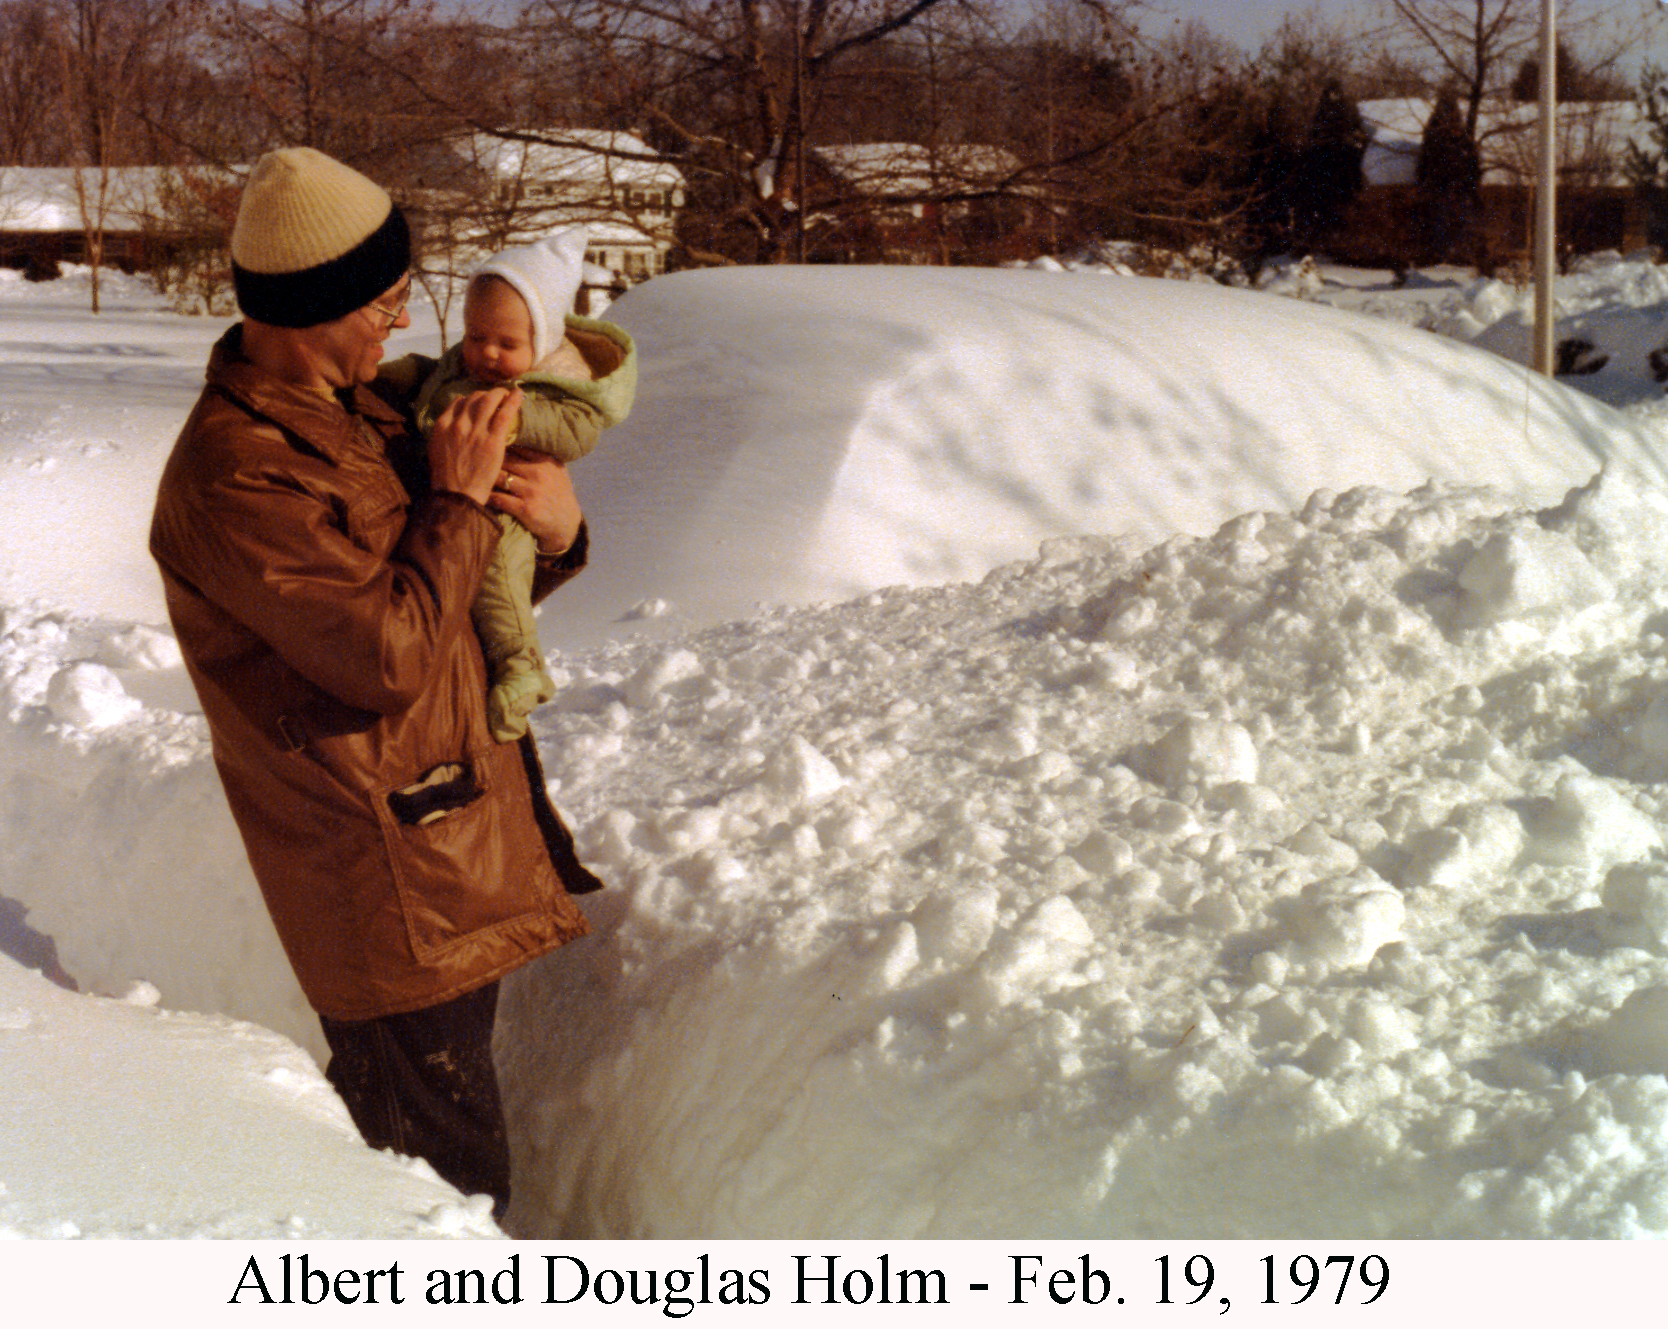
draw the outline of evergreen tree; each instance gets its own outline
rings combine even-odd
[[[1314,249],[1336,228],[1346,207],[1363,188],[1362,162],[1369,136],[1355,103],[1347,98],[1335,79],[1323,86],[1309,124],[1305,143],[1297,161],[1293,184],[1298,201],[1293,213],[1298,247],[1308,252]]]
[[[1249,196],[1246,210],[1250,260],[1256,265],[1278,253],[1311,254],[1337,226],[1345,208],[1363,186],[1361,166],[1368,137],[1359,113],[1336,80],[1328,80],[1321,88],[1305,120],[1302,106],[1283,89],[1272,89],[1258,112],[1244,150],[1252,173],[1244,186]]]
[[[1242,150],[1244,175],[1238,186],[1244,195],[1245,232],[1242,256],[1255,270],[1274,255],[1294,252],[1302,247],[1298,239],[1300,213],[1304,205],[1301,176],[1302,137],[1289,102],[1277,92],[1270,96],[1265,88],[1262,102],[1249,106]]]
[[[1560,102],[1585,100],[1583,84],[1584,75],[1566,45],[1560,44],[1556,47],[1554,64],[1556,99]],[[1512,99],[1521,104],[1536,102],[1540,99],[1540,81],[1541,63],[1538,56],[1532,54],[1521,61],[1512,82],[1510,92]]]
[[[1415,176],[1422,200],[1424,263],[1447,260],[1470,234],[1479,206],[1482,171],[1478,147],[1467,131],[1455,88],[1448,84],[1439,95],[1421,141]]]
[[[1568,44],[1561,43],[1556,47],[1555,66],[1556,100],[1560,103],[1629,100],[1630,90],[1607,73],[1588,69]],[[1539,100],[1540,61],[1537,55],[1530,55],[1521,62],[1511,84],[1511,97],[1519,103],[1531,103]]]

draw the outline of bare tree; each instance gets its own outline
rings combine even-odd
[[[8,0],[0,6],[0,159],[10,165],[41,165],[50,161],[61,148],[60,119],[52,110],[61,104],[59,84],[60,70],[53,48],[53,0]]]
[[[407,168],[446,131],[447,121],[438,103],[420,90],[425,83],[443,87],[457,72],[449,57],[465,29],[433,0],[228,0],[218,6],[212,35],[224,73],[240,91],[241,156],[276,146],[311,146],[368,171],[387,173],[394,164]]]
[[[1513,81],[1526,59],[1537,56],[1542,0],[1382,0],[1386,21],[1385,35],[1392,46],[1425,63],[1433,87],[1451,83],[1459,95],[1465,130],[1478,143],[1483,115],[1490,104],[1510,100]],[[1631,16],[1593,0],[1567,0],[1560,6],[1559,29],[1563,40],[1579,43],[1590,56],[1582,62],[1583,76],[1601,86],[1614,81],[1618,68],[1640,32],[1642,15]]]
[[[1433,72],[1433,83],[1451,87],[1457,95],[1464,131],[1473,143],[1477,143],[1480,119],[1487,101],[1508,87],[1514,70],[1538,42],[1540,0],[1385,0],[1392,33],[1401,46],[1417,54]]]
[[[1155,43],[1143,39],[1126,7],[1082,6],[1060,0],[1009,40],[992,44],[991,58],[1011,73],[998,101],[1007,109],[1014,148],[1027,165],[1018,182],[1049,212],[1050,239],[1058,245],[1077,245],[1095,238],[1134,239],[1172,247],[1202,241],[1230,253],[1243,248],[1257,131],[1268,101],[1250,61],[1198,23],[1180,24]]]
[[[220,70],[242,90],[240,115],[213,135],[198,135],[193,144],[198,157],[228,165],[245,162],[276,146],[312,146],[354,166],[386,186],[408,213],[419,239],[416,278],[433,300],[444,332],[458,273],[467,257],[505,232],[503,196],[483,167],[475,137],[479,129],[504,123],[528,77],[521,34],[477,22],[465,0],[226,0],[211,29]]]
[[[698,7],[666,0],[536,0],[524,11],[523,26],[539,51],[563,50],[584,70],[553,97],[533,97],[534,123],[561,123],[554,117],[642,130],[650,146],[673,157],[689,179],[691,203],[682,232],[686,260],[694,263],[783,262],[801,253],[811,218],[808,151],[818,139],[816,121],[842,71],[857,58],[920,23],[930,12],[974,9],[974,0],[920,0],[889,4],[871,0],[716,0]]]
[[[1524,71],[1533,65],[1537,75],[1542,0],[1384,0],[1388,36],[1407,56],[1423,60],[1434,86],[1457,94],[1462,134],[1478,163],[1479,179],[1505,179],[1531,189],[1537,174],[1535,147],[1538,106],[1520,101]],[[1615,88],[1621,63],[1638,45],[1646,20],[1643,9],[1602,4],[1600,0],[1565,0],[1560,6],[1558,67],[1579,72],[1581,95],[1604,94]],[[1600,106],[1565,104],[1558,113],[1560,177],[1570,184],[1607,181],[1622,170],[1625,133]],[[1474,260],[1482,267],[1492,266],[1490,225],[1471,225]],[[1569,59],[1563,47],[1578,46],[1585,56],[1578,63]]]
[[[183,61],[184,44],[201,7],[196,0],[57,0],[48,12],[52,47],[56,57],[66,151],[80,213],[91,274],[91,308],[96,314],[100,307],[100,274],[104,263],[107,227],[122,187],[115,169],[146,160],[145,104],[164,100]]]

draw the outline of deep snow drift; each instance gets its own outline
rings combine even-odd
[[[1640,433],[1583,395],[1564,391],[1497,359],[1392,324],[1206,283],[965,269],[804,268],[679,273],[633,290],[610,313],[644,343],[645,371],[633,417],[607,436],[579,473],[607,572],[571,587],[552,641],[572,649],[627,615],[614,634],[644,630],[643,615],[667,614],[666,628],[708,624],[750,613],[758,602],[838,600],[894,583],[928,584],[981,575],[993,565],[1032,555],[1043,538],[1109,530],[1151,543],[1178,532],[1204,535],[1240,512],[1299,507],[1315,488],[1345,489],[1367,480],[1400,491],[1431,480],[1506,484],[1517,494],[1549,500],[1591,475],[1602,454],[1636,450]]]
[[[598,564],[542,620],[552,643],[648,598],[663,632],[771,584],[805,594],[825,530],[891,576],[921,549],[956,549],[943,510],[973,532],[965,584],[903,589],[555,657],[562,694],[536,721],[554,792],[611,890],[585,901],[597,932],[506,984],[501,1054],[517,1147],[516,1232],[654,1236],[1127,1235],[1657,1235],[1668,1227],[1668,853],[1662,841],[1668,769],[1668,510],[1656,489],[1655,427],[1454,343],[1269,297],[1066,273],[934,273],[855,273],[838,335],[761,337],[772,318],[837,300],[802,273],[707,274],[650,283],[614,309],[642,340],[647,382],[669,385],[576,472],[598,535]],[[65,595],[32,527],[0,547],[10,602],[0,625],[1,894],[29,907],[7,949],[55,955],[85,988],[116,994],[147,978],[168,1006],[226,1011],[312,1038],[218,799],[202,733],[143,588],[146,561],[120,522],[89,520],[76,553],[124,586],[92,609]],[[161,459],[215,331],[134,305],[117,325],[75,314],[63,291],[0,293],[0,320],[26,324],[0,440],[10,501],[72,501],[92,517],[133,506],[135,478]],[[141,1132],[162,1170],[126,1169],[127,1207],[107,1209],[104,1154],[77,1155],[92,1187],[35,1185],[5,1218],[20,1233],[141,1231],[147,1203],[158,1231],[271,1235],[281,1204],[244,1189],[198,1209],[170,1204],[168,1186],[216,1187],[180,1164],[202,1112],[156,1110]],[[233,1081],[231,1115],[283,1100],[317,1132],[323,1082],[250,1030],[66,995],[25,974],[5,989],[14,1071],[53,1043],[58,1001],[140,1039],[190,1028]],[[992,477],[1018,419],[1086,421],[1097,403],[1118,426],[1100,455],[1062,430],[1050,447],[1106,498],[1048,496],[1045,457],[1022,452]],[[763,549],[728,582],[649,581],[635,549],[698,550],[692,529]],[[7,1142],[13,1153],[50,1148],[65,1089],[121,1117],[124,1103],[96,1075],[73,1085],[42,1076]],[[423,1207],[396,1161],[349,1150],[397,1173],[363,1231],[473,1230],[477,1209]],[[157,415],[120,415],[126,361],[142,363]],[[998,389],[1034,372],[1041,345],[1070,368],[1019,402]],[[784,525],[758,509],[758,494],[824,496]],[[1027,557],[985,573],[989,530],[1012,532]],[[57,402],[93,380],[110,385],[90,424]],[[907,444],[882,496],[866,486],[888,437]],[[876,338],[913,347],[882,384]],[[1185,360],[1136,353],[1135,328]],[[1607,448],[1619,462],[1604,484],[1587,483]],[[890,547],[893,511],[920,515]],[[322,1186],[337,1166],[307,1145]],[[1039,512],[1077,527],[1029,529]]]

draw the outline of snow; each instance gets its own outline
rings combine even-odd
[[[1479,348],[1420,329],[1498,296],[1440,273],[1403,287],[1327,269],[1296,298],[1052,267],[1053,271],[766,270],[661,277],[614,305],[643,348],[639,411],[575,471],[594,529],[594,566],[542,614],[559,696],[534,722],[553,792],[609,890],[584,900],[595,932],[505,983],[499,1052],[517,1164],[510,1232],[545,1237],[1603,1237],[1668,1235],[1668,502],[1659,485],[1660,387],[1630,366],[1553,384]],[[0,496],[10,512],[0,550],[0,896],[12,902],[0,948],[84,991],[0,964],[0,1060],[11,1092],[0,1145],[0,1224],[22,1235],[493,1236],[485,1211],[407,1161],[362,1149],[309,1056],[320,1047],[240,855],[143,548],[150,490],[221,326],[172,316],[137,284],[113,283],[95,320],[75,276],[44,287],[0,283]],[[1650,317],[1645,278],[1622,260],[1566,294],[1600,334]],[[265,1141],[248,1168],[211,1164],[204,1136]]]
[[[1583,179],[1619,188],[1630,184],[1621,166],[1632,149],[1649,150],[1654,129],[1641,101],[1624,100],[1600,102],[1561,101],[1557,108],[1558,153],[1562,162],[1578,162]],[[1357,104],[1368,138],[1361,165],[1363,181],[1370,187],[1415,185],[1422,141],[1436,104],[1430,97],[1367,99]],[[1540,126],[1539,102],[1534,100],[1482,108],[1475,141],[1486,145],[1482,181],[1485,185],[1521,185],[1533,179],[1537,170]]]
[[[136,982],[120,998],[69,994],[0,956],[0,1076],[8,1088],[0,1110],[0,1235],[10,1238],[256,1237],[326,1239],[497,1235],[488,1203],[462,1199],[423,1163],[365,1149],[343,1106],[310,1059],[294,1042],[252,1024],[159,1008],[156,987]]]
[[[560,795],[582,824],[585,857],[625,889],[597,942],[515,983],[505,1022],[519,1035],[560,1012],[561,1040],[512,1036],[505,1069],[514,1119],[542,1186],[521,1196],[519,1222],[542,1233],[945,1236],[1638,1235],[1662,1230],[1660,1143],[1668,1081],[1616,1077],[1613,1013],[1630,993],[1665,981],[1639,895],[1610,880],[1661,858],[1662,798],[1631,735],[1662,680],[1658,558],[1625,536],[1641,505],[1599,484],[1554,516],[1478,488],[1364,489],[1146,550],[1008,566],[969,586],[889,591],[819,611],[767,615],[682,640],[684,693],[615,713],[562,708],[543,735]],[[1556,542],[1610,589],[1553,615],[1508,578],[1463,580],[1479,549],[1519,536]],[[665,649],[643,645],[594,656],[569,684],[595,696]],[[815,752],[842,782],[781,778]]]
[[[1656,468],[1651,432],[1593,402],[1450,343],[1337,311],[1213,285],[1150,280],[1073,280],[1042,271],[804,269],[678,273],[635,289],[613,312],[655,355],[631,417],[586,464],[584,482],[606,576],[583,578],[564,594],[561,642],[570,647],[651,630],[659,636],[750,613],[758,602],[842,600],[888,585],[977,577],[996,564],[1034,556],[1041,540],[1106,532],[1149,544],[1179,532],[1203,536],[1242,512],[1300,507],[1316,487],[1343,491],[1367,480],[1399,491],[1432,479],[1508,485],[1531,501],[1553,501],[1611,454]],[[633,609],[658,600],[652,623]]]
[[[881,196],[911,200],[936,188],[946,177],[965,184],[996,184],[1021,174],[1022,163],[1007,150],[987,145],[946,145],[936,148],[902,142],[872,142],[818,146],[814,151],[818,160],[847,184]],[[914,203],[912,211],[921,216],[922,205]]]
[[[161,199],[169,190],[178,188],[183,173],[169,167],[138,167],[84,168],[0,166],[0,181],[5,201],[0,206],[0,219],[10,231],[75,232],[85,227],[85,216],[102,217],[107,232],[114,234],[139,232],[166,211]]]

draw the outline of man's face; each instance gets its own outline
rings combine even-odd
[[[410,318],[405,306],[410,290],[410,277],[404,277],[375,300],[341,318],[309,330],[314,333],[320,375],[336,389],[371,382],[383,355],[383,344],[393,329],[410,325]]]

